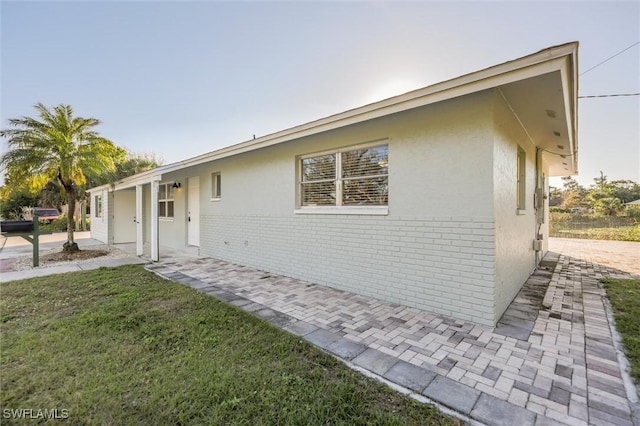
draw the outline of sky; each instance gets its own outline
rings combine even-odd
[[[101,119],[98,131],[118,145],[138,154],[154,154],[168,164],[258,137],[534,53],[550,46],[579,40],[579,95],[640,93],[640,43],[640,15],[640,2],[497,2],[475,1],[453,2],[334,2],[92,1],[0,1],[0,127],[7,128],[9,118],[35,115],[34,105],[39,101],[50,107],[63,103],[73,106],[76,115]],[[630,179],[640,183],[640,96],[589,98],[579,100],[579,182],[588,187],[602,171],[610,180]],[[554,178],[551,185],[560,186],[560,178]]]

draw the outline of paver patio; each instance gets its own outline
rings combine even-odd
[[[580,425],[633,425],[632,411],[637,409],[637,402],[631,401],[627,394],[603,300],[604,292],[597,282],[603,276],[630,276],[629,272],[577,258],[551,252],[544,259],[543,268],[527,282],[498,327],[492,328],[285,277],[211,258],[172,259],[146,267],[161,275],[183,283],[253,313],[297,335],[349,362],[457,411],[474,420],[490,425],[536,425],[557,424]]]

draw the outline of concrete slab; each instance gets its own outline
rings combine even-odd
[[[437,373],[400,360],[385,373],[384,377],[393,382],[420,393],[438,376]]]
[[[304,336],[304,339],[312,343],[321,348],[325,349],[333,343],[340,339],[340,336],[330,332],[322,329],[319,329]]]
[[[113,259],[107,258],[98,258],[89,262],[73,262],[52,266],[29,269],[25,270],[0,273],[0,282],[5,282],[49,275],[95,269],[102,267],[116,267],[129,264],[147,264],[146,260],[136,257],[126,257]]]
[[[303,321],[296,321],[283,328],[287,331],[295,335],[304,336],[318,329],[319,328],[315,326]]]
[[[43,268],[9,272],[4,272],[0,274],[0,282],[6,282],[15,280],[19,280],[50,275],[71,272],[76,272],[81,270],[79,266],[75,264],[69,264],[65,265],[55,266]]]
[[[230,302],[228,302],[232,305],[239,307],[246,305],[253,302],[246,299],[235,299],[237,300],[233,300]]]
[[[264,308],[262,309],[254,312],[256,315],[264,319],[268,319],[272,318],[276,316],[276,312],[268,308]]]
[[[474,407],[480,396],[481,392],[465,385],[442,376],[437,376],[423,391],[424,395],[455,410],[468,415]]]
[[[394,365],[398,362],[398,359],[392,356],[371,348],[369,348],[360,355],[353,359],[353,363],[360,366],[381,376],[382,376]]]
[[[478,400],[477,404],[471,412],[471,417],[487,424],[499,426],[528,425],[533,425],[536,419],[536,414],[531,411],[519,407],[487,394],[482,394]]]
[[[247,312],[255,312],[260,310],[264,308],[264,306],[260,304],[252,302],[252,303],[244,305],[240,308]],[[234,300],[234,298],[230,298],[228,301]],[[221,299],[224,300],[226,299]]]
[[[277,312],[276,311],[275,315],[267,319],[270,323],[277,327],[282,328],[283,328],[290,324],[290,323],[295,320],[288,315]]]
[[[349,339],[344,338],[340,338],[340,339],[330,344],[326,349],[332,353],[339,357],[347,360],[351,360],[359,355],[367,349],[366,346],[355,342]]]

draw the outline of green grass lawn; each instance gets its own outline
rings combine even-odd
[[[616,326],[617,331],[621,334],[625,353],[631,365],[631,374],[635,379],[637,383],[640,383],[640,279],[614,279],[606,278],[601,280],[605,285],[608,297],[613,308]]]
[[[562,225],[556,225],[550,236],[554,237],[573,238],[604,240],[631,241],[640,242],[640,225],[604,228],[575,229],[571,228],[562,228]]]
[[[421,404],[351,370],[335,359],[306,342],[236,308],[182,285],[164,280],[137,265],[50,276],[1,284],[0,311],[1,320],[0,415],[8,409],[67,410],[67,424],[262,424],[266,425],[285,424],[398,424],[453,425],[459,422],[443,415],[431,406]],[[2,424],[10,424],[13,420],[2,418]]]

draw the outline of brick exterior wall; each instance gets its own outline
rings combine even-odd
[[[202,215],[201,220],[201,254],[348,291],[492,326],[495,313],[494,300],[495,260],[495,227],[491,218],[454,217],[404,218],[386,216],[308,215],[274,216],[256,216]]]

